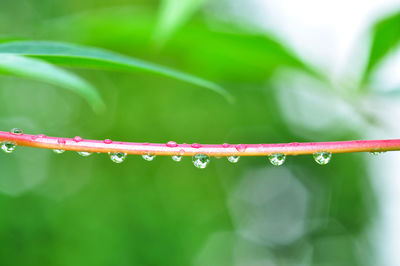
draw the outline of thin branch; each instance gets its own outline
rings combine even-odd
[[[107,140],[90,140],[79,137],[69,138],[50,137],[43,135],[38,135],[18,134],[0,131],[0,142],[9,142],[20,146],[24,146],[40,148],[106,153],[123,152],[121,153],[141,155],[145,154],[160,155],[173,155],[192,156],[196,154],[206,154],[210,156],[229,156],[233,155],[244,156],[267,156],[271,154],[299,155],[308,154],[313,154],[317,152],[343,153],[358,152],[379,152],[400,150],[400,139],[384,140],[366,140],[327,142],[297,143],[265,144],[236,144],[206,145],[194,143],[195,144],[178,144],[172,141],[164,144],[152,143],[139,143],[123,142]]]

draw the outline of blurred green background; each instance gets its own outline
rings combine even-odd
[[[295,49],[289,41],[231,14],[235,1],[191,1],[73,0],[65,1],[35,0],[0,1],[0,37],[7,38],[62,41],[100,47],[181,70],[220,84],[236,98],[235,104],[229,104],[221,96],[200,87],[164,77],[138,72],[130,73],[68,68],[95,85],[106,102],[107,111],[97,115],[84,100],[75,94],[43,83],[4,75],[0,76],[0,126],[3,131],[19,126],[25,133],[58,136],[143,142],[214,143],[266,143],[347,140],[371,137],[391,137],[386,114],[380,107],[390,100],[395,101],[396,90],[379,90],[384,84],[372,76],[384,58],[389,58],[400,39],[400,21],[395,9],[386,16],[377,17],[373,25],[364,25],[366,39],[359,39],[360,47],[366,47],[352,70],[358,67],[358,75],[333,80],[332,75],[306,55]],[[121,165],[113,164],[105,154],[96,154],[84,159],[72,151],[57,155],[48,150],[18,147],[14,154],[0,154],[0,265],[226,265],[384,265],[379,247],[385,244],[377,240],[372,228],[380,213],[379,194],[371,181],[375,165],[366,154],[334,154],[331,164],[321,167],[309,156],[289,157],[283,167],[274,167],[263,157],[242,157],[237,165],[230,164],[225,158],[213,159],[206,169],[200,170],[194,167],[189,156],[177,163],[166,157],[157,157],[151,162],[144,161],[140,156],[129,156]]]

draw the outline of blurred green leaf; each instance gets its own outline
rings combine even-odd
[[[396,13],[379,21],[373,26],[371,34],[372,34],[372,42],[366,69],[363,76],[363,84],[367,83],[372,73],[381,61],[392,51],[399,46],[400,42],[400,13]]]
[[[162,45],[172,34],[186,22],[194,12],[206,2],[206,0],[163,0],[160,7],[160,12],[157,23],[156,28],[155,35],[155,39],[158,43]]]
[[[112,52],[101,49],[90,47],[64,43],[47,41],[19,41],[0,44],[0,53],[5,53],[22,55],[34,57],[46,60],[53,63],[58,64],[80,67],[95,67],[110,70],[122,70],[126,71],[141,70],[173,78],[203,87],[214,91],[225,97],[228,101],[232,102],[233,98],[228,92],[218,85],[209,81],[169,68],[137,59],[125,56]]]
[[[70,90],[80,95],[88,101],[95,111],[100,111],[104,109],[104,103],[96,89],[90,84],[76,75],[38,59],[28,58],[22,56],[10,54],[0,54],[0,72],[3,73],[40,81],[62,87]]]
[[[200,19],[193,19],[181,27],[160,51],[156,52],[150,48],[154,41],[152,34],[157,26],[157,13],[150,8],[126,8],[120,9],[111,9],[87,12],[48,21],[43,27],[43,36],[51,34],[52,38],[66,40],[97,46],[143,56],[148,60],[160,62],[173,62],[179,67],[186,71],[218,82],[233,83],[263,83],[279,68],[293,68],[307,73],[324,81],[325,77],[294,52],[283,42],[264,32],[260,32],[250,27],[242,28],[236,25],[226,23],[214,18],[207,19],[207,23]],[[103,34],[106,30],[107,34]]]

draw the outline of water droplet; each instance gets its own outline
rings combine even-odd
[[[81,151],[77,152],[78,154],[84,157],[90,156],[92,153],[90,152],[84,151]]]
[[[206,168],[206,167],[210,161],[209,156],[204,154],[197,154],[192,157],[192,161],[195,167],[202,169]]]
[[[246,149],[247,148],[246,145],[242,144],[239,144],[235,146],[236,150],[239,152],[244,152]]]
[[[171,147],[176,147],[179,145],[174,141],[170,141],[168,142],[167,142],[166,146]]]
[[[53,149],[53,152],[57,154],[61,154],[65,152],[65,150],[59,149]]]
[[[9,142],[3,142],[1,145],[1,149],[6,153],[11,153],[15,151],[16,147],[17,146],[13,143]]]
[[[371,155],[377,156],[385,152],[374,151],[376,152],[370,152]]]
[[[23,134],[23,131],[21,129],[17,128],[14,128],[10,130],[10,133],[14,134],[19,135]]]
[[[317,152],[313,154],[314,159],[317,163],[321,165],[325,165],[328,164],[332,156],[333,155],[329,152]]]
[[[76,142],[80,142],[84,140],[80,137],[80,136],[76,136],[72,139]]]
[[[192,145],[191,143],[191,147],[196,148],[196,149],[201,147],[201,145],[197,143],[193,143]]]
[[[269,161],[275,166],[279,166],[283,164],[285,162],[286,156],[286,155],[278,153],[279,154],[272,154],[268,156]]]
[[[182,148],[179,152],[179,155],[183,156],[185,152]]]
[[[112,142],[112,140],[110,139],[105,139],[104,142],[106,144],[111,144]]]
[[[157,156],[150,154],[146,154],[142,155],[143,159],[145,159],[147,161],[151,161]]]
[[[222,144],[223,149],[224,148],[227,148],[231,146],[229,145],[231,144],[226,143]]]
[[[58,138],[57,141],[59,144],[66,144],[66,140],[62,138]]]
[[[227,156],[228,161],[232,163],[237,163],[239,161],[240,157],[241,156],[233,155],[228,157]]]
[[[180,162],[182,160],[182,156],[180,155],[173,155],[172,158],[173,161]]]
[[[109,153],[110,159],[115,163],[121,163],[126,159],[127,153],[117,152],[113,153]]]

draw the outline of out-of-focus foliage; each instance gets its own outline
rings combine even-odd
[[[155,41],[161,45],[167,41],[175,31],[185,23],[191,16],[195,12],[207,1],[205,0],[162,0],[161,2],[159,18],[157,24],[155,34]]]
[[[204,170],[195,169],[187,156],[179,164],[166,157],[157,157],[150,163],[132,155],[121,165],[114,164],[104,153],[84,158],[70,151],[57,156],[49,151],[18,147],[16,152],[10,155],[1,154],[0,205],[3,214],[0,218],[0,265],[292,265],[374,265],[374,253],[366,233],[376,214],[374,192],[370,183],[365,156],[358,154],[334,155],[329,165],[322,167],[316,164],[310,156],[289,157],[283,166],[274,169],[264,157],[241,158],[238,164],[232,165],[224,158],[212,158],[210,165]],[[251,27],[245,28],[201,12],[188,19],[190,11],[174,25],[165,30],[166,42],[161,45],[154,40],[160,13],[158,1],[77,1],[0,1],[0,30],[3,36],[77,43],[107,49],[178,69],[212,81],[229,90],[238,101],[230,105],[216,94],[187,83],[148,74],[111,72],[100,69],[73,69],[78,74],[95,85],[105,100],[107,111],[97,115],[79,98],[65,90],[50,90],[50,85],[4,76],[0,77],[0,129],[20,127],[27,133],[42,133],[49,135],[148,142],[249,143],[275,143],[280,142],[346,140],[359,138],[364,128],[356,126],[351,119],[358,115],[357,99],[331,85],[327,78],[278,39]],[[349,111],[343,114],[336,107],[334,100],[340,101]],[[299,125],[304,117],[310,121],[307,131]],[[351,127],[344,124],[351,120]]]
[[[367,82],[370,77],[372,73],[378,66],[381,61],[392,52],[399,47],[400,43],[400,13],[396,13],[377,22],[374,26],[372,30],[372,40],[371,47],[366,69],[363,78],[364,82]]]
[[[97,91],[89,83],[70,73],[40,60],[27,58],[12,54],[7,53],[1,54],[0,52],[0,72],[14,75],[45,82],[72,90],[86,99],[93,107],[96,111],[104,110],[104,103]]]

